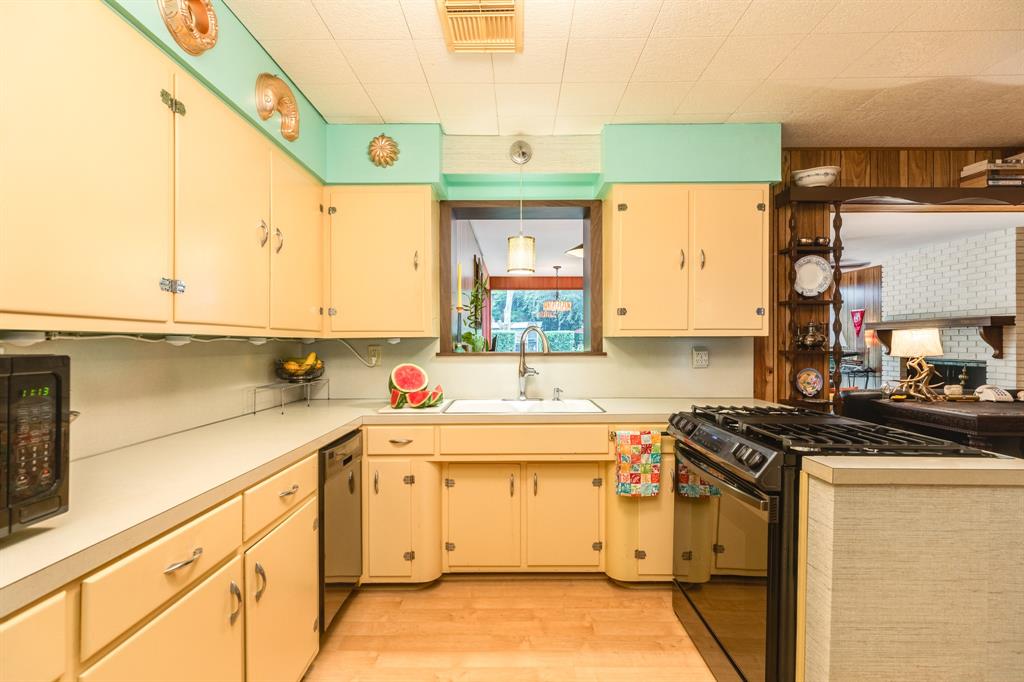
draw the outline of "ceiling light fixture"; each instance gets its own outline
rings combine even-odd
[[[508,274],[529,275],[535,273],[536,255],[536,245],[534,237],[524,235],[523,180],[523,167],[532,157],[532,150],[529,144],[521,140],[514,142],[510,148],[510,159],[519,166],[520,182],[520,194],[519,205],[520,211],[518,236],[508,237],[507,270]]]
[[[572,304],[571,300],[564,299],[560,299],[560,291],[558,283],[559,279],[559,271],[562,265],[553,266],[555,272],[556,286],[554,299],[545,300],[542,305],[543,311],[549,313],[556,314],[562,312],[569,312],[572,308]]]

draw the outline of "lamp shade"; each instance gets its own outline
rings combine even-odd
[[[939,330],[935,328],[925,328],[921,329],[893,329],[890,354],[893,356],[915,358],[929,356],[939,356],[943,354]]]
[[[508,237],[507,272],[511,274],[533,274],[535,270],[536,251],[534,237],[521,235]]]

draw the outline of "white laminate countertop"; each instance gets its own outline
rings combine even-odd
[[[365,400],[320,400],[307,407],[303,401],[289,404],[283,412],[274,408],[73,461],[70,472],[70,510],[0,541],[0,618],[87,573],[228,498],[364,424],[581,423],[666,423],[669,414],[698,405],[768,405],[756,399],[688,398],[656,399],[594,398],[604,413],[533,415],[446,415],[437,411],[400,410],[392,414],[378,414],[385,402]]]

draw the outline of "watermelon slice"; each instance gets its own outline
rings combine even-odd
[[[394,409],[401,409],[406,403],[406,394],[397,389],[392,389],[390,396],[390,407]]]
[[[428,384],[428,374],[420,367],[411,363],[405,363],[397,366],[393,369],[389,378],[389,389],[396,389],[404,393],[410,393],[424,390]]]
[[[437,405],[444,401],[444,393],[440,384],[434,390],[430,392],[430,397],[428,401],[428,407],[432,407]]]
[[[409,406],[413,408],[420,408],[429,407],[429,399],[431,394],[431,390],[422,390],[420,391],[415,391],[407,394],[406,396]]]

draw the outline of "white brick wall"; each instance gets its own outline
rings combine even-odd
[[[1019,315],[1018,306],[1024,307],[1024,288],[1021,284],[1024,274],[1017,264],[1024,261],[1024,228],[1011,228],[938,244],[934,244],[891,256],[882,262],[882,319],[886,321],[977,315]],[[993,359],[991,349],[980,337],[976,328],[942,330],[943,359],[986,360],[988,382],[1011,389],[1024,386],[1020,376],[1024,369],[1017,366],[1017,327],[1009,327],[1004,330],[1004,359]],[[899,379],[900,359],[883,355],[883,381]]]

